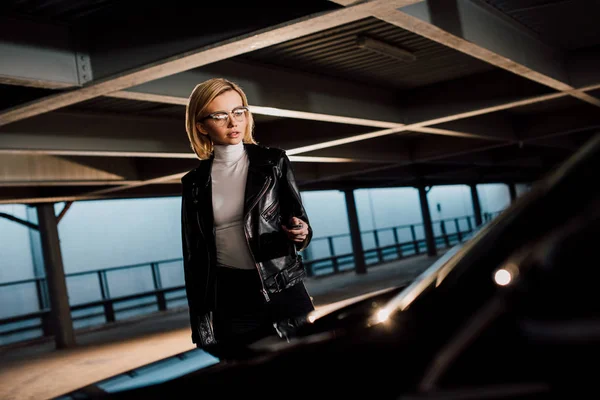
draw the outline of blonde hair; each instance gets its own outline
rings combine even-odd
[[[216,97],[225,92],[232,90],[236,91],[240,96],[244,106],[248,106],[247,98],[241,87],[231,81],[221,78],[214,78],[205,81],[197,85],[189,96],[186,108],[186,130],[191,147],[198,159],[202,160],[210,158],[213,151],[213,142],[208,136],[201,133],[198,129],[197,124],[197,120],[201,118],[207,107]],[[254,122],[252,113],[248,110],[246,131],[242,142],[256,144],[254,137],[253,139]]]

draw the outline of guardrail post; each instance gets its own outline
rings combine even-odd
[[[400,246],[399,241],[397,229],[398,229],[397,227],[393,228],[394,242],[394,243],[396,246],[396,247],[398,258],[402,258],[403,257],[403,253],[402,246]]]
[[[344,190],[348,217],[349,221],[350,229],[353,253],[354,257],[355,270],[357,274],[365,274],[367,271],[362,243],[361,235],[353,190],[351,189]]]
[[[99,282],[103,304],[106,322],[115,322],[115,316],[114,307],[110,296],[108,284],[106,276],[106,271],[98,271]]]
[[[471,192],[473,206],[476,226],[478,226],[482,225],[482,216],[480,203],[479,196],[478,196],[476,184],[469,184]]]
[[[419,243],[417,239],[415,230],[415,226],[411,224],[410,227],[412,240],[414,247],[415,253],[416,255],[420,254],[420,248]]]
[[[335,273],[339,272],[339,265],[338,260],[335,254],[335,250],[333,240],[334,239],[330,236],[327,237],[328,243],[330,256],[332,257],[332,265]]]
[[[157,293],[156,295],[157,299],[158,307],[160,311],[165,311],[167,308],[165,294],[162,288],[162,284],[159,267],[157,263],[151,263],[152,274],[153,278],[154,287]]]
[[[444,220],[441,220],[440,223],[440,227],[443,239],[446,246],[446,247],[450,247],[450,244],[446,229]]]
[[[49,308],[49,305],[47,289],[47,284],[45,278],[36,278],[35,283],[39,310],[45,310]],[[41,324],[43,336],[53,336],[52,324],[50,318],[50,313],[45,313],[41,318]]]
[[[377,262],[379,263],[383,261],[383,256],[382,251],[380,248],[379,241],[378,230],[373,230],[374,240],[377,258]]]
[[[427,197],[427,192],[424,185],[419,185],[418,188],[422,216],[426,242],[427,248],[427,252],[428,256],[436,256],[437,254],[436,243],[434,235],[429,207]]]
[[[461,232],[458,218],[456,218],[454,219],[456,231],[457,233],[457,237],[459,242],[462,242],[462,232]]]

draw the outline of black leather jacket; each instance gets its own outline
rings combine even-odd
[[[244,206],[244,228],[247,240],[262,282],[262,290],[266,301],[270,300],[269,295],[278,292],[299,282],[307,275],[299,252],[308,246],[312,237],[312,230],[299,193],[290,161],[283,150],[250,144],[244,144],[249,160]],[[182,179],[182,238],[185,280],[192,332],[192,341],[201,347],[216,343],[212,329],[212,312],[215,307],[216,248],[212,200],[211,169],[213,157],[200,161],[199,166],[186,174]],[[281,228],[281,224],[287,224],[293,215],[309,224],[309,234],[303,243],[293,243]]]

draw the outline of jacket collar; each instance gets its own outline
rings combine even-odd
[[[274,161],[266,154],[265,149],[253,144],[244,144],[244,148],[247,153],[249,161],[248,173],[245,190],[244,214],[246,214],[268,183],[272,176]],[[202,160],[196,169],[196,177],[195,181],[201,191],[206,195],[212,194],[209,186],[211,182],[211,170],[214,157],[214,152],[209,159]]]
[[[270,158],[266,156],[265,151],[259,146],[252,144],[244,144],[244,148],[248,155],[249,161],[249,170],[258,174],[268,175],[274,163]],[[195,169],[196,181],[200,186],[207,186],[210,180],[212,164],[214,160],[214,152],[209,159],[201,160],[199,164]]]

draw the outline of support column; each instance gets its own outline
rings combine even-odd
[[[76,345],[69,303],[57,225],[57,219],[54,213],[54,206],[52,202],[36,205],[39,224],[40,236],[47,281],[51,310],[50,320],[55,340],[57,349],[72,347]]]
[[[47,282],[45,275],[43,255],[39,228],[37,229],[29,229],[30,247],[32,256],[34,275],[38,280],[36,280],[36,288],[39,310],[49,309],[50,305]],[[39,227],[39,224],[37,214],[37,210],[33,207],[28,206],[26,209],[27,221]],[[42,328],[44,336],[52,336],[52,326],[48,315],[45,315],[42,319]]]
[[[421,209],[424,230],[428,256],[436,256],[437,252],[433,230],[431,217],[427,197],[427,192],[424,185],[420,185],[416,188],[418,189]]]
[[[515,202],[517,198],[516,190],[516,186],[514,182],[509,182],[511,183],[507,183],[508,189],[509,189],[510,199],[511,204]]]
[[[366,274],[367,270],[364,255],[359,225],[354,193],[352,189],[346,189],[344,191],[349,222],[353,253],[354,254],[355,270],[357,274]]]
[[[475,225],[478,226],[482,225],[482,216],[480,203],[476,187],[476,184],[469,184],[471,192],[473,206],[475,218]]]

